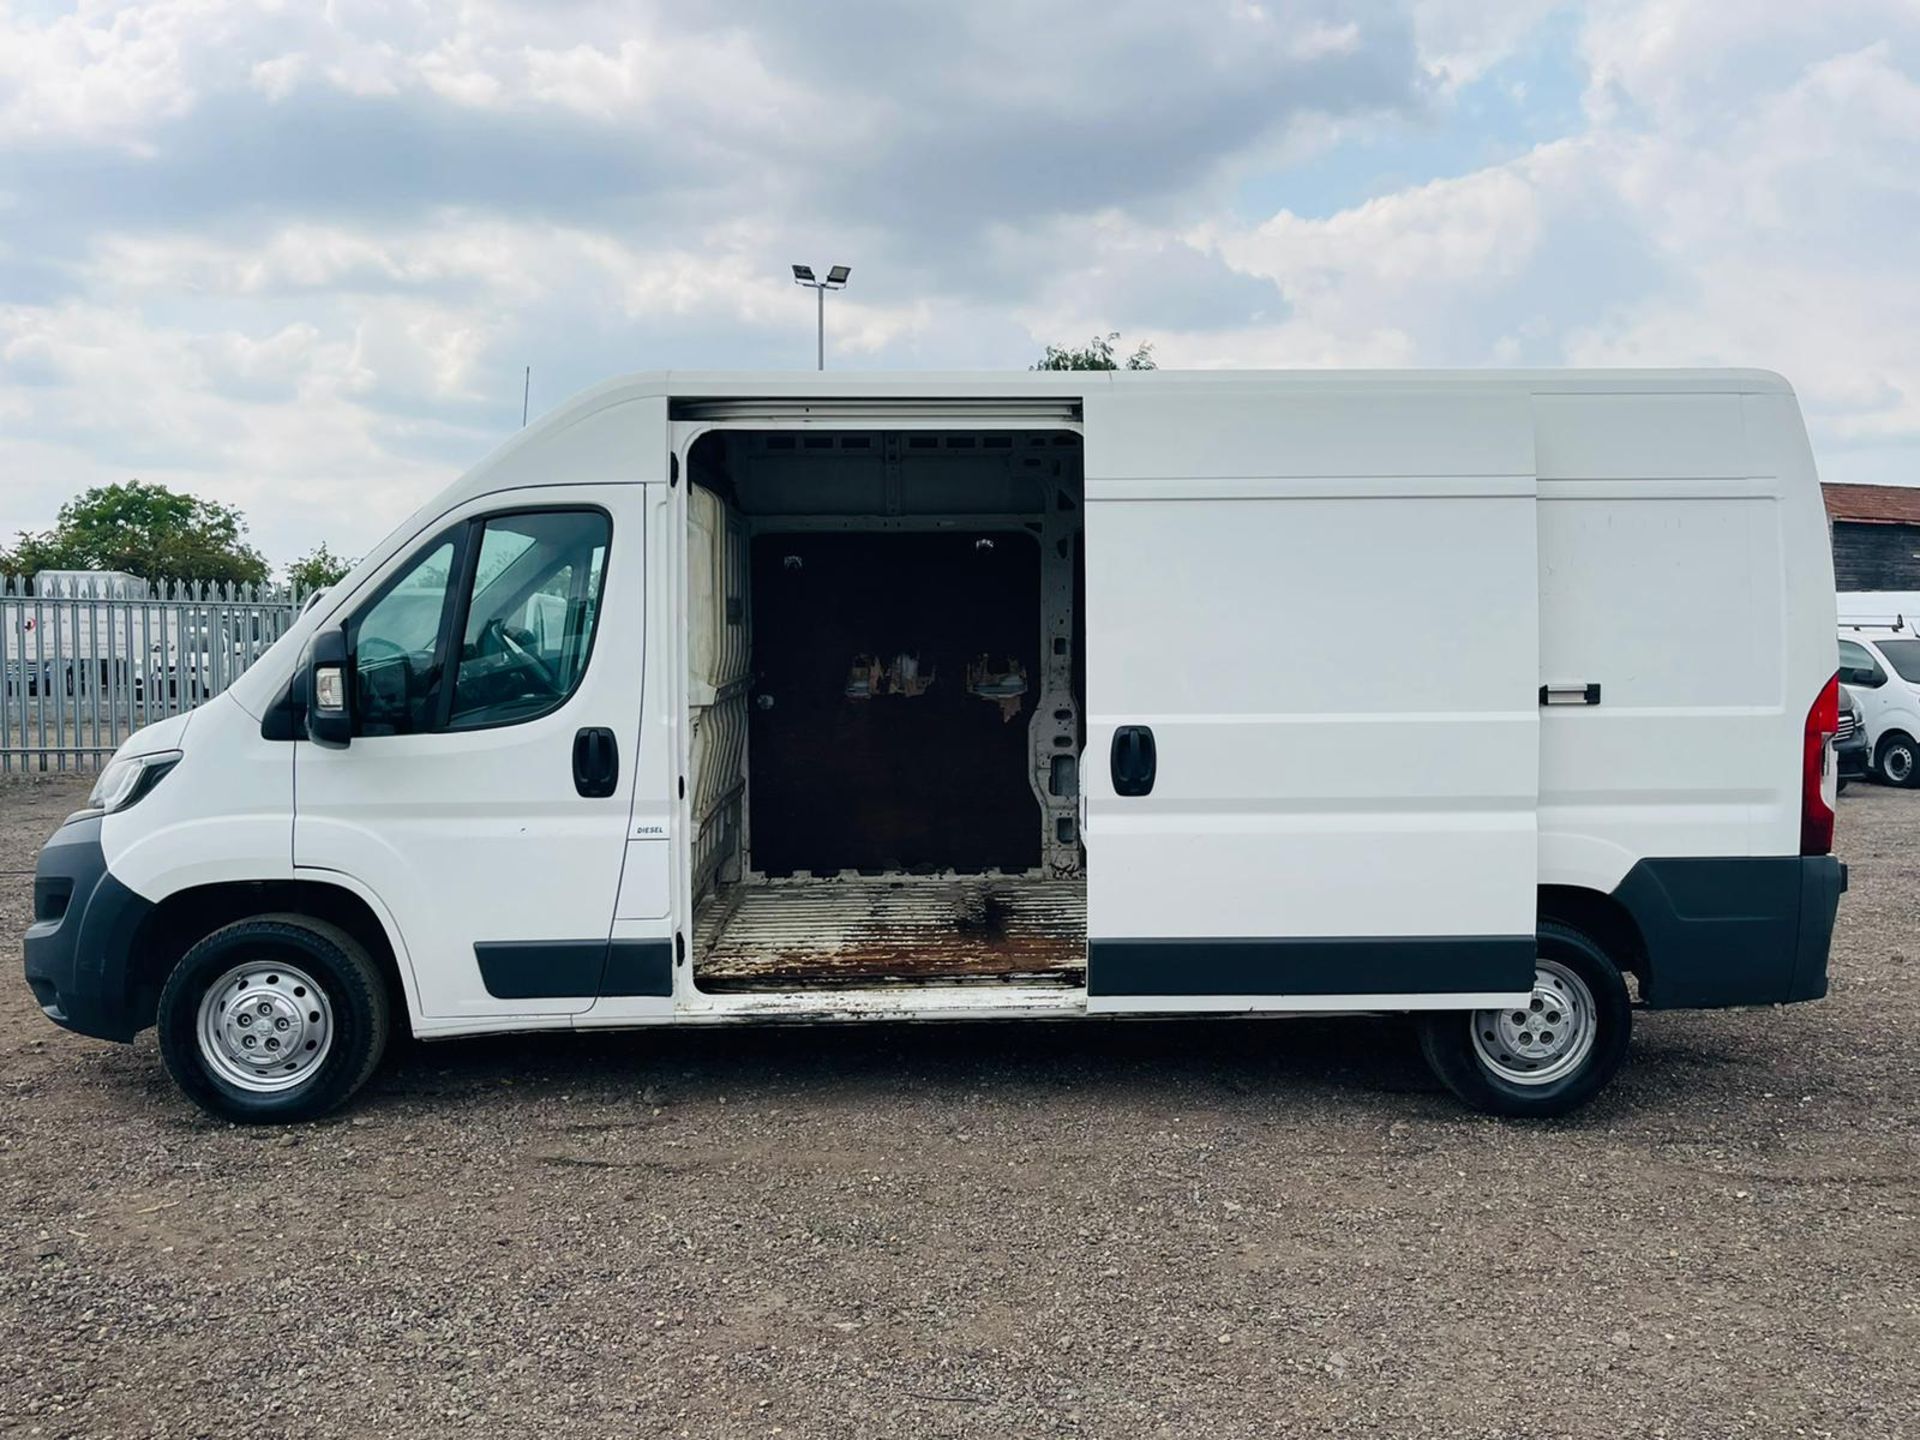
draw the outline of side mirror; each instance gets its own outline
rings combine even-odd
[[[324,629],[315,635],[311,644],[308,667],[307,734],[315,743],[340,747],[350,744],[354,728],[352,710],[353,668],[345,628]]]

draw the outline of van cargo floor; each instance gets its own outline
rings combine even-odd
[[[726,991],[890,985],[1008,983],[1077,985],[1085,982],[1086,889],[1083,881],[994,876],[892,877],[825,878],[728,885],[703,906],[695,925],[695,980],[704,991]]]

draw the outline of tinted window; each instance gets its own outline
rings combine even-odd
[[[572,694],[585,670],[596,625],[610,522],[601,512],[577,511],[506,515],[488,519],[479,535],[471,597],[466,610],[448,728],[479,728],[529,719],[557,708]]]
[[[1841,683],[1868,688],[1875,688],[1884,684],[1887,678],[1885,672],[1869,652],[1861,644],[1843,639],[1839,641],[1839,671]]]
[[[1906,681],[1920,683],[1920,639],[1908,639],[1879,640],[1878,649],[1889,665]]]
[[[355,666],[355,729],[361,735],[409,734],[433,728],[441,664],[440,633],[450,591],[456,547],[455,539],[449,536],[431,546],[348,625],[348,639]]]

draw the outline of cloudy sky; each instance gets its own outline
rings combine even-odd
[[[1368,0],[976,0],[598,4],[587,0],[165,0],[131,5],[0,0],[0,537],[50,524],[60,503],[85,485],[136,476],[241,504],[269,558],[283,563],[322,538],[352,554],[519,424],[522,366],[532,365],[535,413],[610,373],[665,367],[810,367],[814,301],[787,279],[789,261],[852,264],[853,286],[829,302],[829,365],[845,368],[1025,367],[1045,344],[1116,328],[1172,366],[1759,365],[1783,370],[1800,389],[1826,479],[1920,483],[1920,4],[1915,0]]]

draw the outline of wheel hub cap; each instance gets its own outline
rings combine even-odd
[[[260,1094],[294,1088],[311,1074],[330,1052],[334,1028],[330,1000],[312,978],[299,968],[285,964],[247,963],[230,970],[205,991],[199,1009],[197,1032],[200,1053],[216,1074],[239,1088]]]
[[[1596,1010],[1590,989],[1578,975],[1557,961],[1537,959],[1534,988],[1526,1004],[1516,1008],[1474,1011],[1470,1018],[1474,1048],[1482,1063],[1505,1080],[1522,1085],[1545,1085],[1577,1070],[1591,1052],[1595,1038]]]

